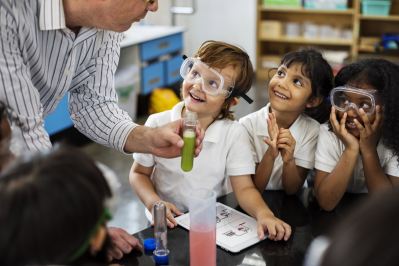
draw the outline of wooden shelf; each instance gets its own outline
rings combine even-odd
[[[360,18],[362,20],[366,20],[383,21],[391,21],[395,22],[395,21],[399,22],[399,15],[383,16],[377,16],[361,15]]]
[[[363,15],[361,12],[361,0],[348,0],[348,9],[344,10],[331,10],[311,9],[287,7],[265,6],[263,0],[258,0],[257,15],[257,76],[265,78],[267,73],[262,65],[263,58],[268,57],[279,57],[288,52],[303,46],[318,46],[321,50],[328,49],[348,52],[350,58],[357,58],[362,56],[387,55],[399,61],[399,50],[395,53],[377,52],[373,46],[361,46],[360,39],[367,37],[373,37],[380,38],[385,33],[399,33],[399,0],[393,1],[392,2],[390,11],[392,15],[386,16],[375,16]],[[289,37],[283,34],[288,30],[287,23],[297,24],[299,33],[304,28],[317,35],[317,25],[322,30],[321,26],[330,26],[335,30],[339,31],[343,34],[352,36],[352,39],[336,38],[318,38],[312,39],[301,36],[297,37]],[[265,26],[265,21],[269,21],[268,29]],[[349,30],[350,34],[344,32]],[[333,35],[342,35],[338,33]]]
[[[313,14],[326,14],[333,15],[352,15],[356,12],[355,11],[354,9],[338,10],[318,9],[309,9],[301,8],[277,7],[261,6],[260,9],[262,11],[273,12],[292,13]]]
[[[278,42],[296,44],[310,44],[321,45],[342,46],[350,46],[354,43],[353,42],[352,40],[339,39],[326,39],[328,38],[320,39],[322,38],[313,39],[301,37],[291,37],[283,36],[278,38],[264,37],[258,39],[262,41],[274,42]]]

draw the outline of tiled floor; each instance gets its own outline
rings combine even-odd
[[[111,168],[116,174],[121,184],[118,190],[114,193],[116,198],[116,204],[113,211],[114,215],[112,220],[109,224],[112,226],[122,227],[130,233],[134,233],[143,229],[149,225],[144,215],[144,207],[138,198],[131,189],[128,180],[128,176],[132,162],[132,156],[125,155],[113,150],[94,143],[91,143],[81,148],[93,158]],[[265,82],[256,82],[252,89],[248,94],[254,101],[254,103],[250,105],[243,100],[234,108],[237,119],[249,113],[256,111],[265,105],[267,101]]]

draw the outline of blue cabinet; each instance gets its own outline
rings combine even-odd
[[[181,56],[181,52],[183,48],[183,44],[182,33],[179,33],[149,41],[140,44],[140,57],[142,65],[143,65],[141,73],[141,94],[148,95],[156,88],[167,86],[179,81],[180,79],[179,69],[182,61]]]

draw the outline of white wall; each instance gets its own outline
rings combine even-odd
[[[203,41],[211,39],[228,42],[239,46],[248,52],[254,66],[256,65],[256,0],[196,0],[197,9],[195,15],[177,15],[176,19],[177,25],[188,28],[184,35],[184,52],[188,55],[192,55]],[[170,25],[172,20],[169,10],[172,0],[158,0],[159,4],[159,10],[155,13],[149,13],[145,19],[145,23],[153,24]],[[179,0],[179,4],[184,2],[184,0]],[[190,4],[191,0],[185,0]]]

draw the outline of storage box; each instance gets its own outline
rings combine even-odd
[[[301,0],[263,0],[263,4],[266,6],[270,6],[287,7],[296,7],[300,8],[301,6]]]
[[[282,35],[283,29],[283,23],[277,20],[266,20],[261,22],[259,32],[261,38],[278,38]]]
[[[307,9],[325,9],[340,10],[344,10],[348,8],[348,4],[347,0],[304,0],[304,8]]]
[[[365,15],[385,16],[388,16],[390,12],[391,2],[390,0],[363,0],[362,3],[362,14]]]

